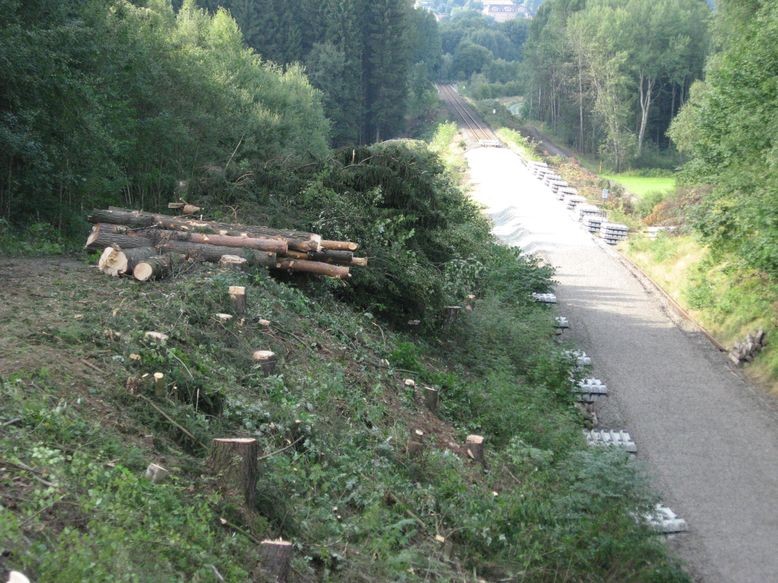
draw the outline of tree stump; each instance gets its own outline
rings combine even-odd
[[[424,402],[426,407],[432,414],[436,413],[438,408],[439,402],[439,390],[431,387],[423,387]]]
[[[274,352],[266,350],[258,350],[253,353],[253,360],[261,367],[262,371],[265,375],[271,375],[275,370],[277,362],[276,354]]]
[[[468,456],[478,463],[484,464],[484,440],[483,436],[475,435],[469,435],[466,439],[466,452]]]
[[[407,454],[411,457],[416,457],[423,453],[424,447],[424,431],[416,429],[411,432],[406,448]]]
[[[155,372],[153,376],[154,380],[154,392],[156,397],[160,398],[165,396],[165,384],[164,380],[165,376],[162,372]]]
[[[149,479],[153,483],[159,483],[163,481],[167,478],[170,471],[160,465],[153,463],[146,468],[145,474],[145,478]]]
[[[255,438],[218,438],[212,440],[212,447],[208,463],[209,470],[219,477],[219,486],[226,498],[242,499],[248,509],[253,509],[255,505],[258,473],[258,457],[259,447]]]
[[[244,315],[246,311],[246,302],[247,304],[246,289],[244,286],[229,286],[229,293],[235,313],[240,316]]]
[[[276,540],[263,540],[260,545],[260,554],[261,568],[266,581],[277,583],[286,583],[291,567],[291,561],[293,548],[291,543],[280,538]]]

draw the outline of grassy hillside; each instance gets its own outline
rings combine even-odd
[[[294,542],[293,576],[299,581],[546,580],[686,581],[657,538],[634,521],[633,514],[649,507],[654,498],[626,453],[587,449],[580,431],[585,421],[571,396],[571,365],[554,339],[551,311],[530,301],[531,292],[549,290],[551,273],[528,258],[492,243],[482,221],[418,145],[393,144],[361,152],[358,166],[333,164],[306,178],[312,187],[295,198],[300,221],[315,209],[333,234],[373,233],[376,221],[397,236],[390,240],[357,238],[374,261],[348,284],[191,266],[167,280],[147,285],[104,277],[82,261],[70,259],[2,259],[0,374],[4,406],[0,421],[0,539],[4,567],[21,569],[38,581],[213,580],[216,571],[228,582],[258,577],[257,540],[280,535]],[[256,437],[261,454],[256,506],[222,493],[206,462],[213,437]],[[227,287],[246,285],[249,299],[245,321],[221,324],[213,314],[230,311]],[[486,438],[486,468],[470,460],[462,445],[472,432]],[[281,356],[278,369],[267,377],[250,360],[256,349],[271,349]],[[476,298],[458,318],[447,322],[437,306],[472,293]],[[169,481],[153,485],[141,476],[151,461],[172,470]],[[420,392],[425,385],[441,390],[441,407],[436,415],[425,409]],[[429,188],[424,206],[393,208],[412,188]],[[408,452],[409,436],[416,428],[424,432],[422,453]],[[158,331],[170,336],[165,346],[147,342],[145,331]],[[149,379],[156,371],[165,374],[164,390],[156,393]],[[408,327],[406,317],[421,313],[422,326]],[[426,305],[397,313],[406,300]],[[417,288],[390,284],[415,280],[427,283]],[[370,182],[378,175],[384,186],[378,193]],[[412,220],[429,228],[416,234]]]

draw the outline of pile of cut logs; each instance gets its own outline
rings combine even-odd
[[[350,277],[350,266],[367,266],[367,258],[353,256],[359,245],[353,242],[324,240],[318,234],[259,226],[244,225],[201,220],[191,216],[174,216],[110,207],[106,210],[94,210],[88,219],[94,225],[85,245],[86,249],[102,251],[98,266],[101,271],[113,276],[130,275],[141,281],[164,277],[179,263],[186,261],[206,261],[229,265],[259,265],[281,270],[309,273],[344,279]]]

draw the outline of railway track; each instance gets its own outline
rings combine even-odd
[[[480,121],[474,114],[469,106],[466,102],[451,85],[441,85],[436,85],[441,100],[445,102],[451,111],[456,114],[462,126],[479,145],[492,146],[496,146],[500,145],[500,141],[491,129]]]

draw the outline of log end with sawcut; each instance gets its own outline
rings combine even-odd
[[[103,273],[115,277],[125,273],[127,269],[127,258],[120,250],[113,247],[106,247],[103,251],[98,261],[98,269]]]

